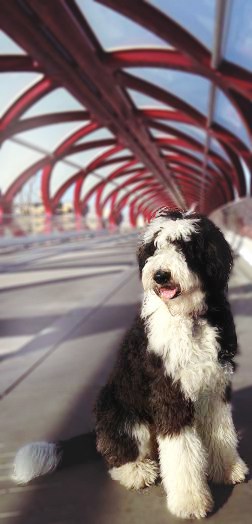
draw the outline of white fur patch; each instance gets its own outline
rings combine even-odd
[[[53,472],[57,467],[61,457],[57,452],[57,448],[56,444],[44,442],[35,442],[26,445],[18,450],[14,462],[14,471],[12,477],[14,481],[20,484],[25,484],[37,477]]]
[[[143,239],[145,243],[149,243],[158,232],[155,242],[158,248],[166,247],[169,240],[172,241],[180,239],[183,239],[184,241],[188,241],[193,233],[197,232],[197,224],[200,219],[190,218],[174,220],[170,220],[165,217],[157,217],[150,222],[145,231]]]
[[[167,245],[165,249],[160,249],[156,251],[155,255],[148,258],[143,269],[142,278],[143,286],[145,290],[153,288],[154,281],[153,280],[153,276],[156,271],[160,269],[169,271],[173,280],[180,285],[181,289],[185,291],[191,288],[199,285],[199,280],[197,276],[189,270],[185,258],[182,253],[178,251],[174,245]]]
[[[151,439],[150,432],[147,426],[143,424],[136,424],[132,431],[132,435],[137,441],[139,451],[139,455],[138,459],[143,459],[150,455],[151,453]]]
[[[198,430],[204,443],[208,450],[209,456],[209,460],[208,473],[210,478],[217,483],[234,484],[243,481],[249,469],[239,456],[237,450],[238,441],[236,432],[232,418],[231,404],[223,402],[222,397],[209,396],[205,401],[200,411],[197,409],[196,413]]]
[[[109,472],[112,479],[118,481],[122,485],[128,489],[140,489],[150,485],[154,483],[158,475],[159,471],[158,466],[156,462],[148,459],[131,462],[126,464],[116,468],[117,467],[112,468]]]
[[[164,487],[168,497],[167,501],[169,510],[178,517],[183,518],[202,518],[211,510],[212,504],[212,498],[206,481],[207,469],[207,457],[201,441],[196,432],[193,428],[186,427],[179,435],[171,437],[158,437],[160,459],[161,475]]]
[[[198,398],[200,392],[205,391],[215,391],[221,381],[223,385],[223,380],[224,372],[218,361],[218,351],[219,345],[217,339],[217,333],[216,329],[208,324],[206,319],[202,318],[194,319],[193,317],[184,315],[183,309],[181,314],[177,314],[173,315],[166,305],[154,294],[150,292],[145,294],[142,310],[142,318],[144,318],[147,327],[148,341],[148,350],[154,352],[162,358],[167,373],[175,380],[179,380],[183,391],[186,397],[194,401]],[[184,303],[183,295],[175,300],[181,299],[182,307]],[[225,376],[225,383],[229,380],[228,372]],[[190,302],[193,305],[193,296]]]

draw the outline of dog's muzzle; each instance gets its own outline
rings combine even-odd
[[[159,270],[154,273],[153,278],[157,285],[155,289],[156,294],[163,300],[165,301],[170,300],[177,297],[181,292],[180,286],[179,285],[174,283],[171,279],[171,274],[169,271]]]
[[[169,281],[171,277],[171,273],[166,271],[159,270],[154,274],[153,278],[156,283],[161,285],[162,284],[167,284]]]

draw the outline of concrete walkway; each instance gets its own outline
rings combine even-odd
[[[154,486],[140,493],[128,492],[108,477],[102,461],[95,451],[93,434],[86,433],[86,459],[84,464],[62,471],[24,487],[15,486],[9,478],[10,466],[15,450],[27,441],[64,438],[91,431],[93,426],[92,405],[99,389],[106,379],[113,363],[118,346],[125,330],[131,323],[139,303],[141,291],[135,264],[135,238],[126,236],[121,238],[104,238],[97,244],[83,246],[77,243],[71,245],[32,251],[17,258],[11,255],[3,260],[0,281],[0,321],[3,336],[0,340],[1,413],[0,462],[0,524],[138,524],[142,521],[148,524],[174,523],[179,521],[167,513],[164,494],[161,486]],[[234,414],[237,427],[241,435],[241,455],[252,468],[252,364],[250,342],[252,335],[251,315],[252,311],[252,271],[240,258],[236,263],[230,287],[230,296],[237,326],[241,350],[238,370],[234,379]],[[248,524],[252,522],[252,480],[245,484],[234,487],[212,486],[216,505],[214,511],[208,519],[211,523]]]

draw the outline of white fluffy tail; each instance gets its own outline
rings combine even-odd
[[[56,443],[39,442],[35,442],[26,445],[17,451],[14,461],[14,471],[12,477],[14,481],[20,484],[25,484],[37,477],[53,472],[59,464],[61,460],[61,454]]]

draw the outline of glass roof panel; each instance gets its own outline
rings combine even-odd
[[[212,137],[210,139],[210,149],[214,152],[220,156],[225,160],[230,163],[230,160],[228,156],[223,148],[217,140]]]
[[[132,151],[128,150],[130,149],[124,148],[126,149],[123,149],[114,154],[109,157],[110,158],[114,159],[119,158],[124,156],[128,156],[133,155]]]
[[[151,130],[151,135],[156,138],[171,138],[175,139],[177,138],[173,135],[169,133],[164,132],[166,131],[159,130],[155,128],[149,127],[150,132]]]
[[[80,168],[85,167],[97,157],[104,153],[106,151],[110,149],[110,147],[97,147],[99,148],[95,148],[88,150],[80,152],[67,156],[66,159],[67,160],[76,164],[80,166]]]
[[[132,173],[126,174],[116,180],[116,183],[121,185],[122,184],[139,173],[138,177],[137,178],[140,183],[142,177],[145,177],[149,175],[151,173],[145,173],[143,174],[137,170],[136,171]]]
[[[7,109],[29,88],[42,78],[42,74],[34,73],[9,72],[5,73],[1,73],[0,92],[0,118],[4,114]]]
[[[179,146],[176,146],[176,150],[177,149],[181,151],[185,152],[193,156],[198,159],[203,161],[204,155],[204,153],[201,153],[197,151],[191,150],[191,149]],[[162,149],[162,151],[165,155],[165,149]]]
[[[142,200],[145,201],[145,202],[147,206],[148,200],[152,199],[153,195],[154,194],[150,193],[144,195],[144,190],[145,191],[143,187],[142,189],[131,194],[128,200],[127,201],[128,206],[137,196],[141,196],[142,195]],[[140,204],[141,200],[141,199],[139,199],[138,204],[135,205],[137,205]],[[157,190],[158,189],[153,189],[153,192],[156,192]],[[147,186],[146,189],[148,189]]]
[[[0,55],[26,55],[26,53],[24,49],[23,49],[5,33],[1,30],[0,31]]]
[[[185,165],[183,166],[180,165],[175,162],[171,161],[169,164],[169,166],[171,169],[172,170],[174,168],[180,170],[186,169],[188,168],[190,170],[194,170],[199,173],[201,174],[202,172],[202,166],[198,166],[192,163],[189,162],[191,161],[186,161]]]
[[[196,140],[202,144],[205,144],[206,140],[206,132],[198,127],[193,125],[185,124],[179,122],[171,121],[169,119],[168,125],[176,130],[180,131],[188,135],[189,138],[192,138]],[[155,120],[158,122],[162,124],[164,124],[165,120]]]
[[[120,203],[119,202],[126,194],[128,192],[132,193],[132,196],[136,197],[136,193],[137,194],[134,190],[134,185],[129,185],[129,186],[125,188],[120,190],[117,195],[116,202],[116,203]],[[127,201],[127,205],[129,204],[130,198]]]
[[[159,38],[151,32],[145,29],[140,25],[132,21],[128,18],[119,14],[115,11],[95,2],[92,0],[76,0],[76,1],[84,15],[104,49],[108,50],[115,48],[129,46],[147,46],[151,47],[155,46],[170,47],[167,43]]]
[[[116,188],[116,185],[110,182],[108,183],[107,183],[103,190],[102,197],[102,201],[106,200],[105,199],[111,192],[112,191]]]
[[[43,157],[44,155],[27,147],[25,147],[15,143],[11,140],[6,140],[2,145],[0,152],[0,163],[1,169],[0,188],[2,193],[4,193],[20,174],[27,168]]]
[[[132,89],[127,89],[126,87],[126,90],[131,99],[137,108],[141,109],[146,108],[151,108],[166,109],[173,110],[173,108],[169,106],[164,104],[158,100],[154,98]]]
[[[251,142],[245,127],[237,111],[227,98],[222,91],[217,88],[216,93],[216,100],[214,116],[214,121],[220,124],[231,132],[235,135],[241,140],[251,149]]]
[[[64,123],[54,124],[33,129],[17,134],[16,136],[28,142],[36,147],[40,147],[45,150],[49,152],[53,152],[57,147],[61,143],[69,136],[77,130],[83,126],[83,124],[79,122]]]
[[[27,110],[22,117],[23,119],[45,114],[54,113],[61,113],[67,111],[76,111],[85,110],[84,106],[79,103],[66,89],[60,87],[54,90],[43,97],[37,102],[32,105],[32,107]]]
[[[152,4],[171,18],[178,23],[206,46],[211,49],[212,47],[214,30],[215,8],[215,0],[171,0],[147,0]]]
[[[213,169],[219,173],[220,173],[221,176],[221,174],[219,166],[210,160],[210,158],[208,158],[208,165]]]
[[[119,159],[118,158],[118,162],[114,164],[110,164],[106,166],[95,169],[95,173],[99,174],[102,178],[104,178],[108,176],[117,169],[125,164],[125,161],[119,161]]]
[[[101,128],[94,131],[85,136],[76,142],[76,144],[79,144],[87,142],[91,140],[97,140],[101,139],[114,138],[114,136],[109,130],[105,128]],[[88,122],[86,123],[85,121],[85,125],[89,123]]]
[[[229,2],[230,13],[229,20],[229,31],[228,29],[224,50],[224,57],[228,60],[252,72],[252,4],[251,0],[241,0],[237,1]]]
[[[200,76],[194,74],[178,71],[160,68],[146,67],[137,67],[135,68],[126,68],[125,70],[131,74],[155,85],[176,96],[197,109],[205,115],[207,114],[209,95],[210,82],[206,79]]]
[[[134,166],[128,168],[128,169],[132,170],[130,169],[134,169],[137,173],[138,170],[143,168],[144,167],[142,163],[140,162],[137,163],[133,165]],[[127,171],[127,170],[126,168],[126,173]]]
[[[97,185],[100,181],[100,179],[96,176],[92,174],[89,174],[84,180],[81,191],[81,199],[83,199],[87,193]]]
[[[57,162],[53,169],[52,174],[50,180],[49,193],[51,197],[55,195],[56,192],[70,177],[75,174],[76,170],[75,168],[66,164],[65,162],[60,161],[58,162]]]

